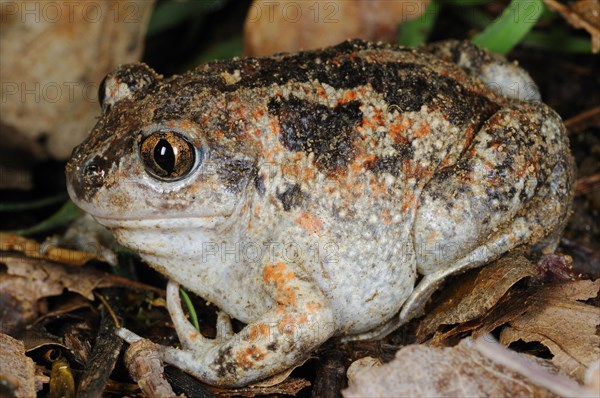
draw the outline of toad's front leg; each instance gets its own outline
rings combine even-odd
[[[316,348],[332,336],[335,330],[332,309],[329,301],[309,276],[299,267],[293,264],[281,262],[266,265],[263,270],[264,289],[273,299],[273,308],[259,319],[247,325],[244,329],[234,336],[226,336],[230,333],[222,333],[214,340],[205,339],[193,329],[182,311],[178,294],[173,294],[173,286],[168,294],[169,304],[169,309],[184,349],[161,347],[163,360],[197,377],[204,382],[215,385],[232,387],[245,385],[283,371],[304,359]],[[222,318],[218,329],[226,329]]]

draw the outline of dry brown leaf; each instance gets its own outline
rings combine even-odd
[[[14,251],[22,253],[28,257],[33,258],[37,258],[49,260],[71,265],[82,265],[91,260],[96,259],[100,261],[105,261],[99,252],[94,253],[90,252],[86,252],[56,247],[51,247],[46,250],[43,246],[32,239],[12,234],[0,234],[0,252]]]
[[[10,335],[13,335],[24,328],[28,324],[34,321],[38,316],[38,310],[37,301],[43,293],[39,291],[36,285],[23,278],[0,273],[0,301],[2,304],[0,315],[0,321],[2,325],[2,331]]]
[[[110,279],[108,274],[86,267],[78,267],[76,268],[63,266],[43,260],[13,256],[5,256],[0,259],[2,263],[6,264],[8,270],[8,274],[23,277],[30,283],[37,292],[36,300],[43,297],[53,296],[62,294],[63,288],[79,294],[90,300],[94,300],[93,290],[97,288],[115,286],[115,281]]]
[[[526,342],[539,342],[547,347],[554,356],[551,361],[565,373],[577,378],[582,381],[585,370],[592,362],[600,357],[600,338],[597,334],[597,327],[600,323],[600,308],[585,304],[577,300],[586,300],[597,296],[600,290],[600,279],[594,282],[587,280],[577,281],[545,286],[533,293],[531,309],[509,322],[509,326],[503,329],[500,336],[500,343],[507,345],[519,340]]]
[[[106,74],[120,64],[139,60],[142,53],[145,30],[153,4],[151,0],[57,1],[3,1],[0,10],[0,80],[2,84],[2,118],[0,122],[0,139],[3,143],[1,151],[10,154],[20,151],[28,155],[20,158],[42,157],[48,154],[59,159],[67,159],[74,146],[83,140],[95,123],[95,117],[99,112],[96,95],[99,83]]]
[[[533,397],[556,397],[550,391],[536,386],[519,374],[495,363],[475,349],[471,340],[467,339],[457,346],[450,348],[440,348],[421,345],[413,345],[407,346],[398,351],[394,360],[380,367],[367,369],[354,375],[357,382],[342,392],[345,398],[356,397],[380,397],[399,396],[420,397],[447,396],[510,396]]]
[[[487,335],[474,341],[472,345],[477,351],[497,364],[517,373],[536,385],[548,390],[559,396],[564,397],[597,398],[598,394],[593,390],[581,385],[574,380],[563,375],[557,370],[552,368],[552,363],[536,357],[527,355],[519,354],[506,348],[500,344],[490,335]]]
[[[435,346],[450,346],[455,344],[457,339],[463,338],[470,333],[473,338],[478,337],[491,332],[500,326],[519,316],[530,307],[529,294],[527,291],[513,290],[509,290],[491,310],[482,317],[468,322],[458,324],[447,330],[438,330],[431,339],[427,341],[427,344]]]
[[[250,7],[244,26],[244,54],[251,56],[268,55],[278,52],[320,48],[336,44],[351,38],[361,38],[376,41],[396,41],[397,26],[400,22],[418,17],[425,11],[429,0],[398,0],[394,1],[372,0],[363,0],[347,1],[341,0],[304,2],[285,0],[275,2],[267,0],[255,0]]]
[[[40,297],[52,296],[61,293],[63,288],[81,295],[89,300],[93,300],[93,289],[100,288],[118,286],[141,290],[148,290],[164,296],[164,290],[155,287],[100,271],[90,266],[72,267],[55,263],[40,259],[21,257],[14,255],[5,255],[0,257],[0,264],[6,264],[9,275],[14,275],[26,278],[31,284],[40,284],[35,287],[43,293]]]
[[[436,305],[427,312],[427,316],[422,320],[417,331],[417,335],[423,338],[437,330],[439,326],[458,324],[466,322],[481,316],[491,309],[514,284],[524,278],[536,275],[536,266],[520,254],[504,257],[481,269],[467,274],[454,280],[452,284],[444,288],[440,295],[436,300]]]
[[[33,361],[25,355],[25,350],[23,344],[19,341],[5,334],[0,333],[0,379],[3,385],[2,390],[8,395],[8,391],[14,391],[11,396],[28,398],[36,396],[35,379],[35,365]]]
[[[585,29],[591,35],[592,43],[592,52],[597,53],[600,49],[600,0],[578,0],[569,5],[564,4],[557,0],[544,0],[545,4],[551,9],[559,13],[574,27],[580,29]]]

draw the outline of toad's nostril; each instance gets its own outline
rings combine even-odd
[[[91,162],[87,164],[85,168],[85,172],[88,176],[95,175],[97,174],[99,170],[99,166],[95,163],[93,162]]]
[[[83,168],[83,174],[87,184],[93,187],[97,187],[101,186],[104,181],[106,170],[103,166],[101,161],[97,158],[93,158],[88,161]]]

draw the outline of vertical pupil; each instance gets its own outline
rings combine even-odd
[[[154,149],[154,160],[158,166],[162,168],[167,174],[171,174],[173,172],[175,165],[175,153],[173,148],[170,144],[166,139],[160,139],[156,145]]]

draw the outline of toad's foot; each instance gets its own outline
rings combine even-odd
[[[264,290],[273,300],[273,308],[254,322],[249,324],[237,334],[233,333],[229,317],[222,312],[218,314],[217,329],[217,338],[209,339],[202,336],[192,325],[186,317],[181,305],[178,283],[169,282],[167,289],[167,305],[183,349],[163,346],[157,346],[163,361],[179,368],[209,384],[234,387],[241,386],[263,379],[287,369],[306,358],[313,350],[332,336],[335,330],[331,305],[326,297],[300,267],[282,262],[266,265],[263,272]],[[119,335],[129,342],[136,342],[141,338],[125,329],[119,329]]]
[[[223,312],[218,312],[217,325],[217,335],[215,339],[210,339],[203,336],[192,324],[188,319],[185,314],[182,307],[179,291],[179,283],[172,281],[168,281],[166,297],[168,310],[175,327],[180,342],[184,350],[192,350],[200,354],[215,346],[233,336],[233,331],[229,316]]]

